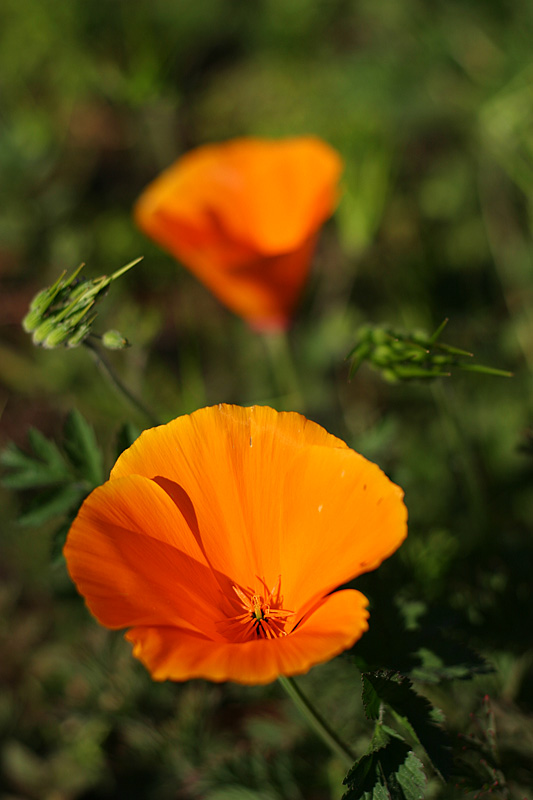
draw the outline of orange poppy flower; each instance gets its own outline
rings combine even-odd
[[[320,139],[313,137],[296,137],[276,141],[253,138],[245,138],[200,147],[184,155],[149,185],[137,202],[134,214],[139,227],[186,266],[224,303],[257,329],[285,328],[293,312],[309,270],[320,227],[333,212],[338,196],[338,181],[343,166],[338,153]]]
[[[197,678],[253,684],[269,683],[281,675],[296,675],[352,646],[367,628],[366,598],[355,589],[334,590],[361,573],[372,570],[396,550],[406,536],[406,514],[402,491],[378,468],[321,427],[296,413],[279,413],[270,408],[222,405],[206,408],[146,431],[119,457],[107,483],[93,491],[83,505],[70,530],[64,550],[69,572],[93,615],[109,629],[129,628],[126,637],[134,645],[132,653],[144,663],[155,680]]]

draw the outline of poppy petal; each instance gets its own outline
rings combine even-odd
[[[354,644],[367,628],[366,597],[353,590],[345,590],[326,597],[321,604],[296,631],[284,637],[272,640],[258,640],[242,643],[213,642],[206,637],[187,630],[175,628],[134,627],[126,635],[126,639],[134,644],[133,654],[145,664],[154,679],[182,681],[194,678],[203,678],[217,682],[229,680],[244,684],[263,684],[271,682],[281,675],[294,675],[306,672],[313,666],[328,660]]]
[[[142,228],[148,228],[162,210],[166,218],[168,234],[172,225],[182,225],[190,231],[204,232],[211,241],[222,238],[264,255],[285,253],[300,246],[330,215],[338,199],[337,185],[343,165],[339,154],[325,142],[315,137],[296,137],[278,140],[272,140],[249,137],[201,146],[187,153],[155,179],[140,197],[136,207],[136,218]]]
[[[241,408],[237,406],[222,405],[204,409],[179,418],[164,426],[145,431],[133,445],[120,456],[111,474],[112,479],[135,472],[150,478],[163,474],[181,486],[191,500],[197,516],[202,548],[207,552],[213,569],[232,577],[235,582],[247,586],[255,577],[265,578],[270,585],[278,579],[280,560],[280,546],[290,534],[285,525],[283,504],[291,502],[284,490],[284,476],[299,452],[307,453],[311,445],[318,444],[337,450],[349,451],[344,443],[301,415],[293,413],[279,413],[268,407]],[[324,542],[315,541],[320,553],[324,552]]]
[[[291,316],[308,273],[319,229],[335,208],[338,198],[338,182],[342,167],[340,156],[332,147],[316,137],[295,137],[279,140],[244,138],[200,147],[186,154],[168,168],[146,188],[135,206],[134,216],[139,227],[192,271],[221,301],[257,328],[286,327]]]
[[[69,571],[81,594],[85,596],[88,607],[101,623],[111,628],[123,628],[133,625],[164,624],[179,624],[209,632],[212,636],[216,636],[215,618],[220,618],[224,596],[185,518],[168,494],[154,482],[139,476],[129,476],[108,482],[94,491],[84,503],[70,530],[64,551]]]
[[[283,666],[281,674],[292,675],[306,671],[316,664],[325,662],[352,646],[367,631],[369,614],[367,610],[368,600],[361,592],[351,589],[347,589],[335,592],[322,599],[305,620],[295,630],[280,641],[280,649]],[[298,667],[307,661],[305,670]]]
[[[406,535],[406,510],[402,501],[403,491],[389,480],[379,468],[348,448],[345,443],[296,413],[279,413],[267,407],[243,408],[225,405],[204,409],[142,434],[139,440],[118,459],[111,477],[138,471],[150,478],[164,470],[170,479],[181,485],[194,505],[205,551],[209,553],[212,567],[245,586],[257,576],[273,585],[281,573],[286,607],[304,610],[301,604],[311,604],[346,581],[375,568],[398,548]]]
[[[183,241],[179,253],[174,252],[218,298],[222,302],[259,330],[278,329],[286,327],[295,307],[307,275],[317,242],[317,235],[312,235],[297,248],[287,253],[260,257],[243,249],[239,251],[233,247],[234,260],[217,270],[212,268],[220,252],[220,244],[211,246],[204,240],[201,249]]]
[[[222,189],[214,198],[214,208],[225,229],[232,238],[248,244],[259,252],[270,255],[287,252],[296,248],[329,217],[338,199],[337,185],[342,169],[342,162],[337,152],[323,141],[314,137],[296,137],[283,140],[239,139],[224,145],[225,159],[219,157],[215,179]]]
[[[280,571],[283,577],[283,593],[287,607],[297,607],[297,599],[311,605],[315,600],[361,574],[375,569],[400,546],[407,534],[407,511],[403,501],[403,491],[388,479],[379,467],[352,450],[315,446],[297,455],[284,475],[282,509],[283,546],[280,550]]]
[[[366,598],[353,590],[330,592],[365,571],[375,568],[400,545],[406,533],[406,513],[402,492],[379,469],[315,423],[296,413],[279,413],[270,408],[221,405],[201,410],[145,432],[118,460],[108,482],[88,496],[72,526],[64,550],[70,572],[92,613],[109,628],[132,627],[127,636],[135,645],[134,651],[157,679],[183,680],[194,677],[265,684],[279,675],[297,674],[351,646],[367,628]]]

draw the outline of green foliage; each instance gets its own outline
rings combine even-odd
[[[29,502],[28,509],[21,514],[18,519],[18,524],[28,526],[40,526],[52,519],[66,513],[71,509],[79,507],[81,495],[79,485],[74,484],[70,484],[65,486],[52,489],[46,492],[41,492]]]
[[[366,715],[373,720],[381,719],[383,703],[392,711],[397,722],[404,727],[412,738],[420,743],[426,752],[431,762],[445,780],[449,777],[451,766],[451,748],[449,739],[444,730],[439,724],[439,716],[428,700],[415,692],[409,679],[397,673],[383,672],[363,673],[363,702]]]
[[[381,578],[379,572],[365,577],[366,585],[358,582],[364,592],[372,598],[372,619],[374,623],[365,635],[350,652],[350,657],[362,673],[379,673],[383,670],[390,674],[400,674],[420,683],[436,685],[454,680],[468,680],[480,675],[490,674],[495,669],[489,662],[457,633],[466,626],[465,620],[457,616],[452,627],[444,625],[438,607],[429,612],[426,604],[420,601],[409,603],[398,603],[385,592],[387,578]]]
[[[67,455],[75,471],[90,487],[98,486],[104,479],[102,455],[92,429],[83,417],[78,411],[74,410],[68,414],[64,429],[63,445]]]
[[[344,782],[348,786],[348,790],[343,796],[343,800],[423,800],[425,791],[426,781],[422,763],[406,743],[393,731],[382,724],[378,723],[368,752],[351,769]]]
[[[477,675],[485,675],[494,671],[494,667],[484,658],[465,643],[452,638],[443,631],[438,632],[426,630],[420,632],[418,639],[419,646],[417,653],[420,664],[412,669],[411,675],[415,680],[427,683],[439,683],[445,681],[470,679]]]
[[[12,489],[30,491],[32,494],[26,508],[18,518],[18,524],[25,526],[40,526],[57,517],[67,517],[67,522],[60,525],[53,534],[52,555],[54,559],[59,557],[70,525],[83,501],[93,488],[101,484],[104,479],[103,457],[92,428],[77,410],[72,410],[67,417],[64,426],[61,447],[35,429],[30,429],[28,436],[31,452],[27,454],[11,442],[0,454],[0,463],[5,469],[1,485]]]
[[[64,457],[54,442],[46,438],[37,429],[29,429],[28,434],[28,439],[34,455],[25,453],[12,443],[5,448],[0,455],[0,464],[9,471],[2,479],[2,483],[6,488],[23,489],[41,487],[64,482],[70,479],[70,472],[69,467]]]

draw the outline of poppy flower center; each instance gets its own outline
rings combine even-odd
[[[219,625],[220,632],[230,640],[238,642],[260,639],[273,639],[287,635],[286,625],[289,617],[295,612],[282,608],[283,598],[281,594],[281,576],[279,576],[277,583],[270,591],[263,579],[261,583],[263,592],[250,589],[243,589],[237,586],[232,586],[242,613],[227,617],[225,621]]]

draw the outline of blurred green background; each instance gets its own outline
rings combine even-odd
[[[128,420],[140,429],[146,422],[108,386],[85,349],[38,351],[19,325],[35,292],[84,261],[88,278],[111,272],[141,254],[145,259],[112,287],[100,311],[100,329],[117,328],[133,343],[129,350],[110,355],[119,374],[164,420],[216,402],[261,403],[302,411],[381,466],[405,490],[410,516],[410,540],[379,572],[355,583],[372,601],[371,631],[356,655],[398,669],[413,630],[435,639],[444,628],[488,658],[495,672],[453,682],[416,684],[445,712],[452,737],[469,732],[482,739],[495,720],[501,772],[490,797],[533,798],[532,484],[533,242],[533,5],[519,0],[359,0],[68,0],[4,0],[0,8],[0,446],[11,440],[25,448],[30,425],[59,440],[67,412],[76,406],[90,422],[104,447],[107,470],[113,464],[119,427]],[[267,687],[153,684],[120,635],[99,629],[74,593],[60,561],[49,564],[54,524],[31,527],[16,523],[33,498],[3,490],[1,495],[0,586],[0,798],[7,800],[153,800],[318,800],[341,797],[343,769],[307,729],[275,684]],[[199,143],[244,135],[318,134],[339,150],[346,162],[341,205],[325,229],[288,343],[300,392],[284,382],[279,353],[221,306],[191,275],[134,229],[130,208],[145,185],[180,154]],[[349,382],[347,355],[363,322],[432,331],[448,316],[444,340],[474,353],[480,362],[513,371],[512,379],[460,373],[438,383],[390,383],[364,365]],[[372,729],[360,709],[360,676],[349,655],[314,670],[300,682],[358,751],[364,752]],[[431,778],[427,798],[469,797],[467,785],[445,788]],[[487,770],[485,792],[497,778]],[[405,635],[396,615],[411,627]]]

